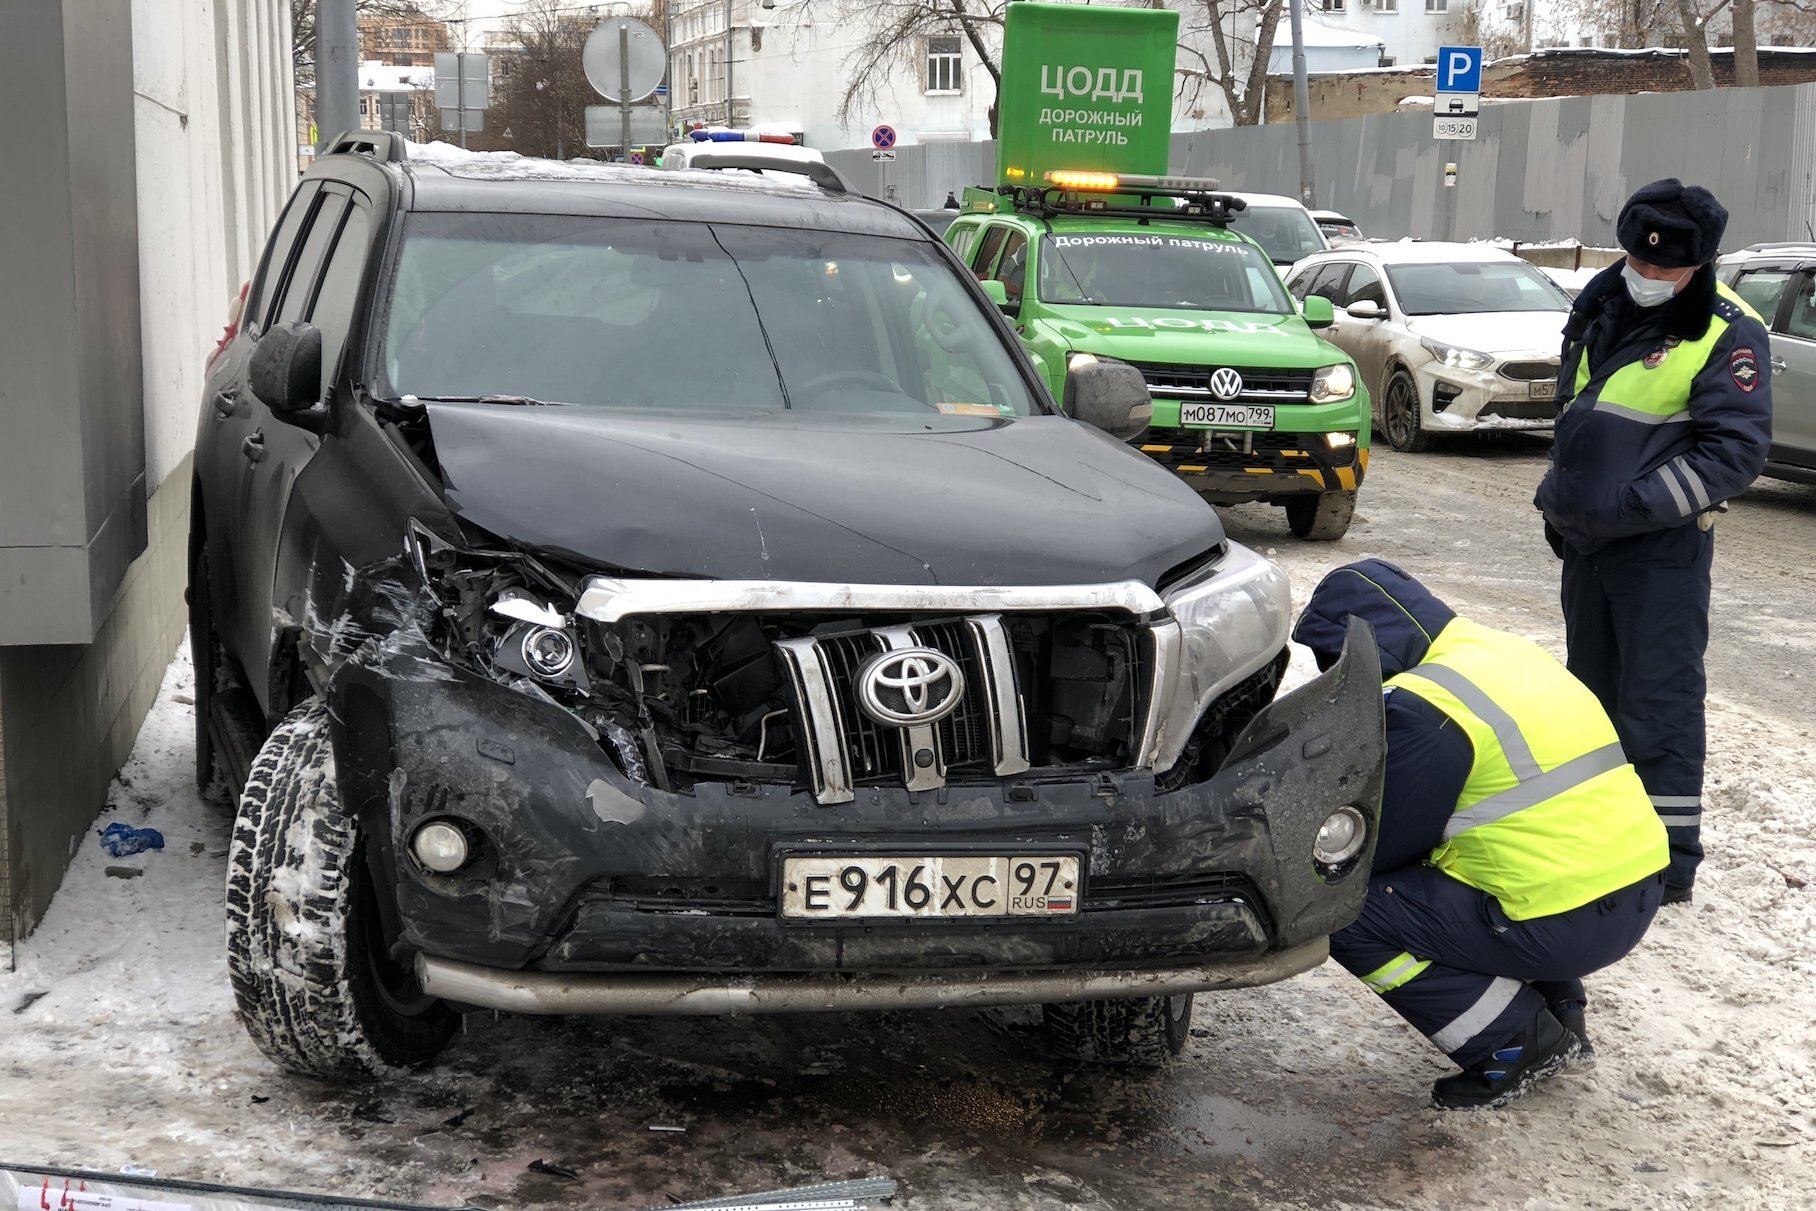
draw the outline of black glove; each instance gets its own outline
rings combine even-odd
[[[1544,520],[1544,537],[1557,558],[1563,559],[1565,546],[1564,539],[1548,520]]]

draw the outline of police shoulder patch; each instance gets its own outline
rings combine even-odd
[[[1744,392],[1750,393],[1756,386],[1759,376],[1755,351],[1749,347],[1743,347],[1734,351],[1730,357],[1729,366],[1730,374],[1736,386]]]

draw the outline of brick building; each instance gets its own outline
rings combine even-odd
[[[1594,48],[1557,48],[1508,57],[1487,64],[1483,74],[1483,101],[1682,91],[1693,89],[1686,50],[1676,49],[1617,50]],[[1333,119],[1426,108],[1434,91],[1434,68],[1428,65],[1312,75],[1308,82],[1312,118]],[[1800,84],[1816,81],[1816,48],[1761,48],[1757,51],[1761,86]],[[1285,75],[1269,77],[1264,114],[1267,123],[1293,121],[1292,78]],[[1709,54],[1717,86],[1733,85],[1732,52],[1713,48]]]
[[[358,21],[361,60],[393,66],[433,67],[435,53],[452,49],[448,25],[419,11],[415,11],[402,15],[362,15]]]

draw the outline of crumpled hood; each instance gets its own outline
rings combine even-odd
[[[1410,317],[1406,327],[1416,335],[1443,343],[1500,357],[1512,354],[1536,354],[1556,359],[1561,350],[1563,329],[1568,316],[1567,310],[1553,311],[1530,311]]]
[[[1215,512],[1163,468],[1094,429],[1061,417],[977,419],[718,417],[706,421],[628,416],[599,409],[430,403],[430,422],[448,503],[461,517],[515,544],[623,571],[710,578],[901,584],[1083,584],[1135,579],[1153,585],[1164,572],[1218,544],[1224,536]]]
[[[1293,639],[1311,649],[1323,668],[1340,656],[1350,617],[1359,617],[1372,625],[1379,652],[1384,680],[1421,663],[1434,640],[1457,615],[1419,582],[1394,565],[1375,558],[1345,565],[1327,574],[1314,591],[1293,631]]]
[[[1172,309],[1050,305],[1041,321],[1067,348],[1135,362],[1270,368],[1316,368],[1349,360],[1347,356],[1306,329],[1297,316],[1242,312],[1204,312]]]

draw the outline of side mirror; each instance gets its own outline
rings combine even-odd
[[[1372,301],[1364,300],[1349,304],[1345,310],[1348,315],[1356,319],[1369,320],[1379,320],[1385,318],[1386,312],[1380,305]]]
[[[1302,302],[1302,315],[1308,326],[1313,329],[1321,329],[1331,327],[1335,321],[1333,304],[1328,298],[1318,295],[1308,295]]]
[[[1004,282],[994,279],[987,279],[980,283],[984,291],[1004,314],[1012,317],[1019,314],[1019,303],[1010,303]]]
[[[279,418],[307,428],[317,428],[316,419],[325,417],[327,410],[321,399],[322,340],[319,328],[299,321],[273,327],[261,336],[254,348],[249,367],[249,385],[254,395]]]
[[[1119,361],[1099,360],[1075,364],[1066,374],[1063,405],[1065,412],[1073,418],[1098,428],[1122,441],[1131,441],[1146,432],[1152,420],[1153,406],[1147,382],[1139,370]]]

